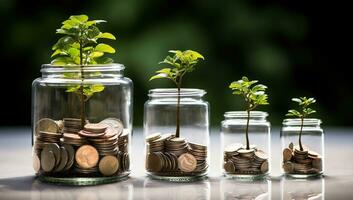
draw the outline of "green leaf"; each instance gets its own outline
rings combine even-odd
[[[166,75],[167,74],[161,73],[156,75],[155,75],[150,78],[149,81],[156,79],[167,78],[169,77]]]
[[[74,59],[79,56],[80,56],[80,50],[75,48],[71,48],[68,50],[68,54]]]
[[[66,92],[76,92],[80,89],[80,85],[76,85],[74,86],[68,86],[66,90]]]
[[[98,57],[100,58],[96,58],[95,60],[97,63],[98,64],[106,64],[113,63],[113,59],[105,57]]]
[[[109,45],[101,43],[102,44],[98,44],[95,48],[96,51],[99,51],[107,53],[115,53],[115,49],[113,48]]]
[[[67,57],[58,57],[52,61],[51,64],[56,65],[70,65],[75,64],[73,60],[71,59],[73,58]]]
[[[88,16],[86,15],[72,15],[74,16],[70,16],[69,20],[70,19],[74,21],[77,21],[83,23],[87,21],[88,20]]]
[[[99,51],[95,51],[91,53],[90,56],[92,58],[96,58],[100,57],[104,55],[104,53]]]
[[[106,32],[105,33],[101,33],[96,37],[99,38],[103,38],[107,39],[116,40],[115,36],[113,34]]]
[[[91,91],[94,93],[100,92],[104,90],[105,86],[104,88],[104,85],[100,84],[96,84],[91,86]]]

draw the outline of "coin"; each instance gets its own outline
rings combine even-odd
[[[39,172],[39,171],[41,167],[40,159],[39,158],[37,154],[35,153],[33,153],[33,161],[32,165],[33,163],[33,168],[35,172]]]
[[[54,171],[57,172],[59,172],[63,170],[67,164],[68,160],[68,153],[64,147],[60,147],[60,162],[58,166],[56,167]]]
[[[157,153],[151,153],[153,152],[149,153],[148,153],[146,162],[147,160],[146,166],[148,171],[155,172],[159,172],[163,168],[163,164],[161,159],[158,155]]]
[[[322,159],[318,157],[319,158],[314,158],[312,162],[313,169],[314,168],[315,168],[319,170],[320,171],[322,171]]]
[[[226,172],[230,173],[234,173],[235,171],[235,167],[233,162],[232,161],[228,161],[224,163],[224,168]]]
[[[124,126],[121,120],[120,120],[116,118],[107,118],[98,123],[108,124],[107,125],[112,128],[116,131],[118,135],[122,134],[124,130]]]
[[[39,135],[37,134],[41,131],[49,132],[53,132],[55,133],[59,132],[59,127],[57,123],[53,120],[49,118],[43,118],[38,121],[37,122],[35,128],[35,135]]]
[[[119,163],[118,159],[114,156],[108,156],[110,155],[106,156],[105,156],[100,160],[99,165],[99,171],[105,176],[110,176],[117,172],[117,171],[119,168]]]
[[[55,166],[56,161],[55,160],[55,156],[53,152],[48,148],[44,148],[41,153],[41,164],[40,164],[42,168],[45,172],[49,172],[53,170]]]
[[[283,151],[283,161],[287,161],[291,160],[292,156],[292,150],[289,148],[285,148]]]
[[[98,138],[103,136],[107,133],[105,132],[98,132],[100,133],[94,132],[89,132],[85,130],[82,130],[78,132],[79,135],[84,137],[93,138]]]
[[[289,145],[289,149],[292,150],[293,150],[294,146],[295,145],[291,142]]]
[[[49,143],[51,144],[46,144],[43,149],[43,151],[45,150],[50,151],[54,154],[56,162],[55,161],[55,166],[57,166],[59,164],[60,160],[60,146],[59,148],[58,144],[54,143]]]
[[[73,147],[71,145],[67,144],[63,144],[62,147],[65,148],[66,152],[67,151],[68,156],[68,160],[66,165],[64,169],[65,170],[67,170],[71,168],[74,163],[75,157],[75,151]]]
[[[96,133],[104,133],[108,126],[108,125],[101,123],[89,123],[84,126],[84,130],[88,132],[89,134],[89,132]]]
[[[153,141],[154,140],[159,139],[161,137],[161,133],[156,133],[149,135],[146,137],[146,141],[149,142]]]
[[[178,166],[181,171],[188,172],[192,172],[196,168],[197,162],[196,158],[191,154],[189,153],[184,153],[178,157]]]
[[[255,159],[262,161],[269,159],[268,158],[267,154],[263,151],[262,150],[258,150],[256,151],[255,152]]]
[[[75,159],[80,168],[87,169],[94,167],[97,165],[99,158],[98,152],[97,151],[93,146],[89,145],[82,145],[76,152]]]
[[[261,172],[264,173],[268,172],[269,167],[269,163],[266,161],[262,163],[261,168]]]
[[[243,146],[241,143],[235,143],[233,144],[227,145],[225,148],[225,152],[236,152],[244,147]]]

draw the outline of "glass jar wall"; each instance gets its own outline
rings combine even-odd
[[[202,99],[206,92],[199,89],[181,89],[179,99],[180,103],[179,108],[180,135],[176,135],[178,112],[178,94],[177,89],[154,89],[149,91],[149,99],[144,106],[144,133],[146,141],[146,171],[152,178],[179,182],[186,181],[191,181],[203,178],[207,174],[208,166],[209,123],[209,106],[207,102]]]
[[[108,64],[110,65],[87,66],[64,66],[42,65],[42,77],[35,79],[32,85],[32,115],[33,149],[33,166],[39,179],[43,181],[61,184],[88,185],[117,181],[127,177],[130,172],[129,164],[130,160],[129,148],[132,130],[132,80],[123,76],[124,66],[119,64]]]
[[[247,111],[231,111],[224,114],[225,119],[221,123],[221,149],[223,161],[222,164],[223,173],[228,177],[240,179],[261,179],[266,177],[270,172],[270,157],[271,153],[270,142],[270,124],[265,118],[269,115],[265,112],[257,111],[251,111],[249,119]],[[248,141],[246,136],[248,130]]]
[[[283,173],[288,176],[295,178],[305,178],[319,176],[324,173],[324,133],[320,125],[322,121],[318,119],[308,118],[303,120],[299,119],[285,119],[283,122],[283,126],[281,132],[282,149],[283,157],[282,164],[281,168]]]

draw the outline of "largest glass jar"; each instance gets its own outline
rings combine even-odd
[[[92,185],[117,181],[127,178],[130,172],[129,147],[132,130],[132,95],[133,85],[131,80],[123,76],[124,66],[120,64],[114,64],[90,66],[57,66],[46,64],[41,67],[42,76],[33,81],[32,88],[32,123],[33,167],[40,180],[57,184]]]
[[[179,182],[185,182],[203,179],[206,175],[208,170],[208,155],[209,133],[209,103],[202,99],[206,92],[200,89],[181,89],[179,94],[177,89],[153,89],[148,92],[149,99],[144,106],[144,132],[146,143],[146,170],[148,175],[155,179],[165,180]],[[180,125],[180,131],[178,136],[177,134],[178,120]]]

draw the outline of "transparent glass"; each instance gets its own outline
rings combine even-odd
[[[302,121],[301,119],[285,119],[283,122],[283,126],[281,132],[282,154],[282,172],[286,175],[295,178],[306,178],[318,176],[322,175],[324,171],[324,130],[320,127],[321,119],[307,118]],[[301,141],[302,145],[302,149],[300,148],[299,141]],[[299,140],[300,133],[302,130],[301,140]]]
[[[271,156],[270,138],[271,140],[270,131],[270,124],[266,119],[268,115],[266,112],[256,111],[251,111],[249,119],[247,111],[231,111],[224,114],[225,119],[221,123],[221,151],[223,160],[221,164],[222,169],[225,176],[237,179],[263,179],[270,173],[271,169]],[[246,141],[246,128],[248,123],[249,150],[247,147]]]
[[[128,177],[130,170],[130,145],[132,130],[132,97],[133,85],[131,80],[123,76],[124,66],[120,64],[85,66],[63,66],[43,65],[41,69],[42,76],[33,81],[32,88],[32,123],[33,167],[40,180],[59,184],[90,185],[118,181]],[[85,92],[82,96],[81,89]],[[93,95],[90,91],[96,91]]]
[[[201,179],[206,176],[208,169],[208,156],[209,134],[209,104],[202,99],[206,92],[199,89],[186,89],[182,88],[180,92],[180,113],[179,117],[180,121],[180,135],[176,138],[178,94],[177,89],[154,89],[149,91],[149,99],[144,106],[144,134],[146,138],[146,170],[148,175],[155,179],[166,180],[180,182],[186,182]]]
[[[295,179],[291,178],[283,177],[281,181],[281,199],[284,200],[302,199],[319,200],[324,200],[325,198],[325,179],[322,177],[313,178],[309,179]]]
[[[272,199],[271,194],[272,193],[271,186],[271,181],[269,180],[259,180],[255,181],[251,180],[247,181],[235,181],[231,179],[227,178],[222,178],[220,184],[220,198],[216,198],[218,199],[225,200],[235,199],[260,200],[270,200]]]

